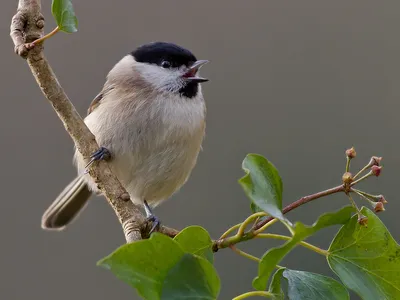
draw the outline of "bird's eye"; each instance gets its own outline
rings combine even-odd
[[[170,68],[171,67],[171,63],[168,61],[165,60],[161,62],[161,67],[166,68]]]

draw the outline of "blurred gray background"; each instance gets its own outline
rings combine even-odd
[[[364,187],[368,192],[383,193],[388,200],[387,211],[379,215],[398,241],[400,232],[398,213],[400,206],[398,197],[400,160],[399,121],[400,75],[400,1],[151,1],[98,0],[94,1],[72,1],[79,20],[79,33],[69,35],[60,33],[46,43],[46,54],[63,86],[80,113],[85,114],[89,103],[102,87],[107,72],[121,57],[141,44],[158,40],[175,42],[192,50],[199,59],[208,59],[212,61],[201,73],[212,80],[203,86],[208,108],[207,136],[197,165],[189,181],[180,192],[155,211],[165,224],[179,229],[195,223],[206,227],[214,238],[249,215],[249,203],[236,181],[242,176],[241,163],[247,152],[262,153],[278,167],[284,182],[284,205],[300,197],[338,184],[345,167],[344,149],[355,145],[358,155],[352,167],[361,167],[373,155],[383,155],[385,167],[382,178],[373,178]],[[8,35],[10,20],[15,11],[17,1],[3,1],[0,10],[2,41],[0,45],[2,107],[0,111],[1,154],[0,249],[0,299],[138,299],[131,288],[106,271],[95,266],[96,261],[109,253],[124,242],[119,223],[105,201],[99,198],[92,202],[79,219],[63,232],[45,232],[40,229],[41,214],[76,173],[71,163],[73,144],[56,115],[39,90],[25,62],[13,54],[13,47]],[[256,264],[225,249],[216,254],[216,265],[222,280],[220,299],[227,299],[252,289],[251,282],[257,271]],[[290,219],[312,223],[320,213],[337,209],[349,202],[343,194],[315,201],[289,214]],[[316,272],[334,276],[321,256],[298,247],[282,264],[291,268]],[[268,240],[258,240],[239,246],[260,257],[267,248],[278,244]],[[337,228],[327,230],[308,240],[327,249]],[[54,28],[49,1],[43,1],[47,33]],[[277,227],[277,232],[287,233],[284,229]]]

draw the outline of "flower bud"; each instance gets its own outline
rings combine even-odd
[[[371,168],[371,169],[372,175],[373,173],[376,177],[380,176],[382,168],[382,167],[377,165],[373,165]]]
[[[384,206],[382,202],[376,202],[374,206],[374,211],[377,213],[382,211],[386,211],[385,210]]]
[[[370,166],[379,166],[382,159],[382,157],[372,156],[372,157],[369,163]]]
[[[348,184],[352,183],[353,179],[353,175],[349,172],[345,172],[342,177],[342,181],[344,184]]]
[[[383,195],[378,195],[377,200],[382,203],[385,204],[389,203],[388,202],[384,197]]]
[[[366,226],[368,222],[368,218],[367,217],[363,215],[359,215],[358,219],[358,223],[361,225]]]
[[[346,152],[345,152],[347,157],[351,159],[356,157],[356,152],[354,148],[354,147],[351,148],[346,150]]]

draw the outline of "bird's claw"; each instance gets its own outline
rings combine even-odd
[[[153,215],[149,216],[148,215],[147,220],[148,222],[152,222],[152,227],[150,231],[149,230],[149,234],[151,234],[156,231],[158,231],[156,230],[160,227],[161,223],[160,220],[157,216]]]
[[[85,173],[83,174],[87,174],[89,172],[88,169],[95,161],[104,160],[108,160],[111,156],[111,154],[109,150],[104,147],[100,147],[98,150],[93,153],[90,157],[91,158],[87,165],[85,167]]]
[[[146,200],[144,200],[144,207],[146,214],[147,220],[148,222],[152,222],[152,227],[149,233],[150,234],[160,227],[161,223],[159,218],[153,214],[152,210],[148,204]]]

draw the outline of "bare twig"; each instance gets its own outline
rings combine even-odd
[[[283,214],[285,214],[296,208],[313,200],[326,196],[340,192],[344,192],[344,187],[343,185],[339,185],[339,186],[323,191],[316,193],[311,195],[305,196],[287,206],[282,210]],[[274,218],[268,218],[264,220],[263,220],[256,224],[257,225],[253,228],[256,230],[260,228],[271,221]]]
[[[55,110],[74,142],[76,147],[87,161],[91,154],[99,148],[94,136],[87,127],[78,113],[70,101],[62,88],[43,53],[43,43],[32,44],[33,41],[43,37],[44,19],[41,13],[41,0],[19,0],[17,12],[12,19],[10,30],[10,35],[14,43],[16,54],[27,59],[28,64],[37,82],[43,93]],[[90,169],[90,174],[98,185],[115,212],[122,225],[125,236],[127,242],[131,242],[141,239],[146,233],[148,226],[146,220],[139,207],[134,205],[130,200],[127,193],[116,177],[112,173],[105,161],[101,161]],[[177,231],[166,227],[160,229],[161,232],[172,236],[176,235]]]

